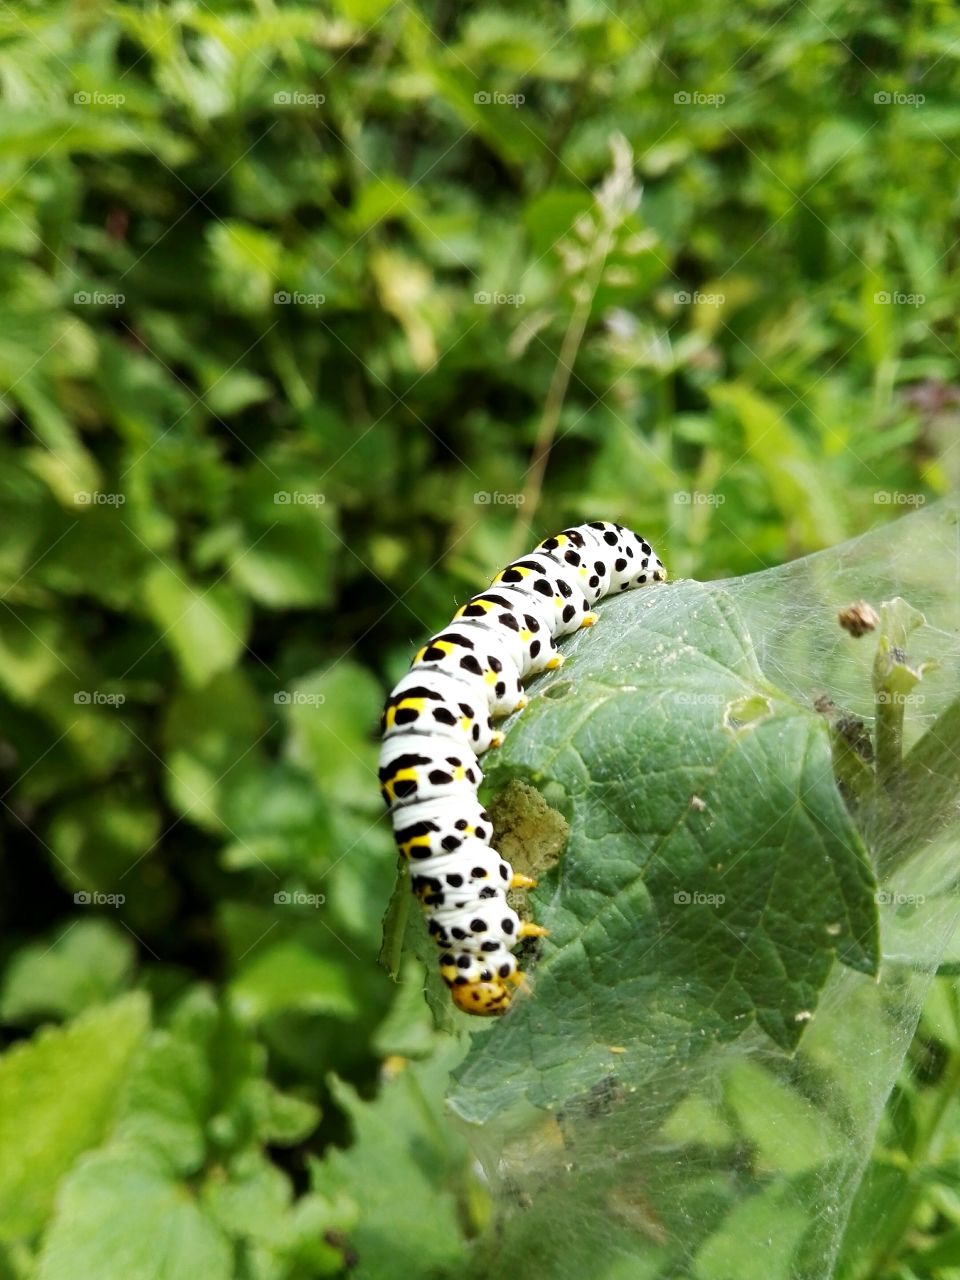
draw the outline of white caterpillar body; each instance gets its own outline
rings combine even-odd
[[[492,825],[477,796],[483,775],[476,757],[503,741],[492,722],[527,705],[521,680],[563,663],[555,639],[598,621],[593,608],[604,596],[666,579],[665,569],[646,539],[614,522],[592,521],[545,539],[528,555],[508,565],[486,590],[468,600],[445,630],[428,640],[388,699],[383,713],[379,777],[382,794],[391,814],[396,843],[411,867],[411,883],[439,949],[440,969],[458,1007],[471,1014],[494,1015],[504,1013],[521,978],[513,951],[520,939],[545,935],[541,926],[522,922],[507,900],[507,890],[532,888],[535,882],[517,873],[491,845]]]
[[[475,676],[475,688],[479,694],[486,688],[490,713],[495,716],[506,716],[526,705],[519,668],[510,655],[510,646],[506,638],[496,633],[466,626],[452,626],[432,637],[415,656],[411,665],[414,670],[425,668],[457,675],[461,680],[466,676]]]
[[[494,727],[485,690],[478,692],[474,684],[442,670],[415,669],[402,679],[393,690],[384,710],[383,723],[383,738],[403,733],[439,733],[454,737],[464,746],[479,754],[502,743],[503,735]]]
[[[466,797],[454,808],[444,799],[411,804],[393,815],[394,836],[401,854],[415,863],[457,850],[464,840],[474,835],[488,844],[492,836],[492,822],[477,797]]]
[[[515,586],[528,592],[534,601],[542,601],[550,606],[550,613],[552,633],[555,637],[568,634],[596,620],[596,615],[592,613],[580,583],[580,576],[574,569],[549,555],[531,554],[509,564],[494,579],[492,585]]]

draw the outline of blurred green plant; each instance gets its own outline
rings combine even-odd
[[[458,1269],[490,1212],[463,1145],[433,1106],[450,1050],[425,1013],[414,969],[397,989],[374,963],[395,860],[376,794],[374,733],[382,689],[402,672],[414,640],[447,621],[454,605],[534,530],[592,514],[624,519],[653,537],[676,577],[742,574],[839,541],[957,484],[956,247],[952,244],[960,25],[949,5],[649,6],[578,1],[564,8],[345,0],[321,8],[275,3],[19,3],[0,8],[0,415],[0,763],[4,768],[0,980],[0,1155],[11,1180],[0,1200],[0,1278],[201,1274],[294,1280],[354,1266],[358,1275]],[[377,1153],[387,1133],[397,1147],[382,1187]],[[395,1059],[424,1059],[408,1078]]]

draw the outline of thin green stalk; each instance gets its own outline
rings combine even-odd
[[[586,276],[568,323],[554,369],[537,432],[518,511],[513,537],[513,550],[518,553],[528,540],[540,499],[546,467],[553,444],[573,370],[592,308],[593,301],[613,239],[614,228],[608,226],[602,236],[598,236]]]
[[[886,794],[893,794],[899,780],[902,765],[904,704],[902,698],[884,687],[876,693],[875,706],[875,746],[877,783]]]

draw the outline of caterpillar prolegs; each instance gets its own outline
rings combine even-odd
[[[448,628],[427,641],[388,698],[383,714],[379,776],[382,795],[390,811],[397,846],[410,865],[412,886],[440,952],[440,969],[456,1005],[467,1013],[490,1016],[504,1013],[521,978],[513,952],[521,938],[545,935],[545,928],[521,921],[506,899],[507,890],[533,888],[536,882],[517,873],[491,845],[492,825],[477,796],[482,777],[477,757],[504,739],[492,722],[527,705],[522,679],[563,663],[554,641],[598,620],[592,606],[606,596],[667,578],[664,567],[648,542],[620,524],[594,520],[545,539],[530,554],[509,564],[487,588],[460,608]]]

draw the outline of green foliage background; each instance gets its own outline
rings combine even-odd
[[[308,1277],[332,1274],[445,1274],[462,1264],[489,1211],[436,1101],[449,1062],[416,988],[395,987],[375,963],[395,859],[374,783],[375,725],[383,688],[405,667],[412,646],[535,530],[599,514],[643,528],[677,577],[744,573],[835,543],[957,483],[957,189],[959,19],[949,4],[535,4],[506,7],[350,0],[324,5],[19,3],[0,9],[0,382],[2,390],[0,601],[0,759],[4,768],[0,975],[0,1277]],[[942,1052],[916,1086],[936,1088],[956,1037],[945,1003],[934,1010]],[[934,1235],[960,1225],[956,1195],[920,1209]]]

